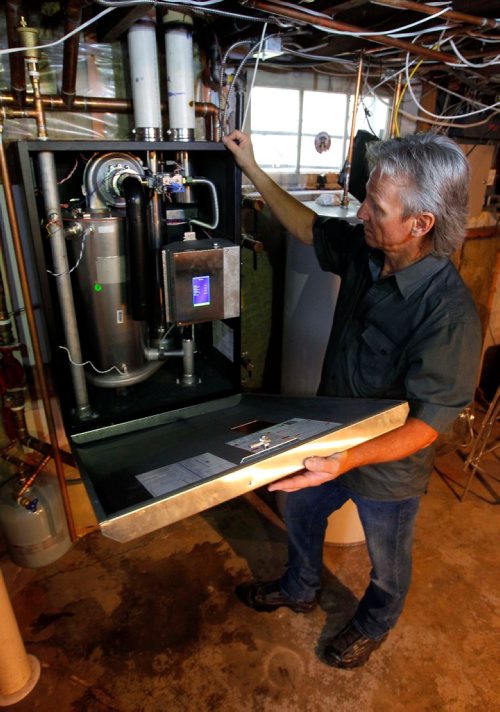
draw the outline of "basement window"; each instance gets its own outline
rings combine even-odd
[[[262,87],[252,89],[250,110],[251,122],[251,134],[256,160],[263,169],[271,173],[323,173],[329,171],[338,172],[343,165],[347,152],[354,95],[341,93]],[[380,101],[372,97],[363,99],[358,109],[356,128],[374,132],[380,138],[384,136],[389,116],[389,108]],[[326,132],[332,141],[329,150],[319,153],[315,147],[315,136],[321,132]]]

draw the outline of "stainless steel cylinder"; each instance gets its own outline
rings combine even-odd
[[[131,319],[128,306],[128,283],[129,279],[125,248],[125,222],[123,217],[91,218],[65,221],[65,227],[83,236],[69,239],[70,246],[67,251],[73,254],[73,263],[79,262],[73,274],[78,321],[84,350],[84,358],[91,361],[96,370],[104,371],[114,367],[112,374],[119,376],[117,369],[124,374],[124,381],[128,374],[143,366],[145,361],[142,336],[143,323]]]

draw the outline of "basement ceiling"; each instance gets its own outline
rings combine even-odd
[[[253,45],[258,49],[263,37],[278,41],[281,54],[261,61],[260,68],[275,72],[294,70],[354,78],[361,56],[365,78],[384,85],[383,90],[393,94],[398,81],[405,86],[410,82],[448,94],[447,113],[449,117],[450,96],[458,96],[456,113],[472,113],[472,122],[493,121],[497,126],[500,76],[500,8],[498,0],[460,0],[426,3],[409,0],[319,0],[296,2],[249,0],[237,2],[210,0],[188,0],[183,4],[163,0],[139,2],[128,0],[107,1],[69,0],[65,2],[40,2],[38,19],[42,26],[71,26],[71,21],[99,18],[85,31],[100,43],[120,40],[133,22],[146,13],[161,13],[170,8],[193,15],[195,39],[202,51],[212,76],[216,76],[223,56],[227,66],[236,66]],[[8,11],[25,12],[29,21],[32,3],[9,0],[0,3]],[[248,60],[245,69],[251,69],[256,60]]]

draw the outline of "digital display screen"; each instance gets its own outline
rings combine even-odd
[[[210,275],[204,276],[192,277],[192,298],[194,307],[210,305]]]

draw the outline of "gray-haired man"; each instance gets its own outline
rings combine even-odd
[[[237,594],[244,603],[258,611],[271,611],[283,605],[297,612],[313,611],[320,588],[323,543],[328,516],[350,499],[357,504],[372,564],[371,581],[351,621],[325,645],[323,656],[328,665],[347,669],[362,665],[387,636],[401,614],[411,578],[411,556],[414,526],[421,495],[425,493],[432,468],[436,440],[474,396],[481,344],[481,329],[472,299],[448,256],[460,246],[465,233],[469,171],[466,157],[452,140],[429,133],[369,144],[370,175],[365,199],[357,213],[363,224],[352,226],[339,219],[319,217],[284,191],[256,165],[250,138],[237,130],[223,140],[237,162],[262,195],[279,221],[300,241],[314,246],[321,268],[341,276],[341,285],[318,393],[327,396],[406,399],[411,410],[404,426],[340,453],[305,459],[303,471],[272,484],[268,489],[288,492],[285,516],[289,546],[287,570],[278,581],[252,582],[237,587]]]

